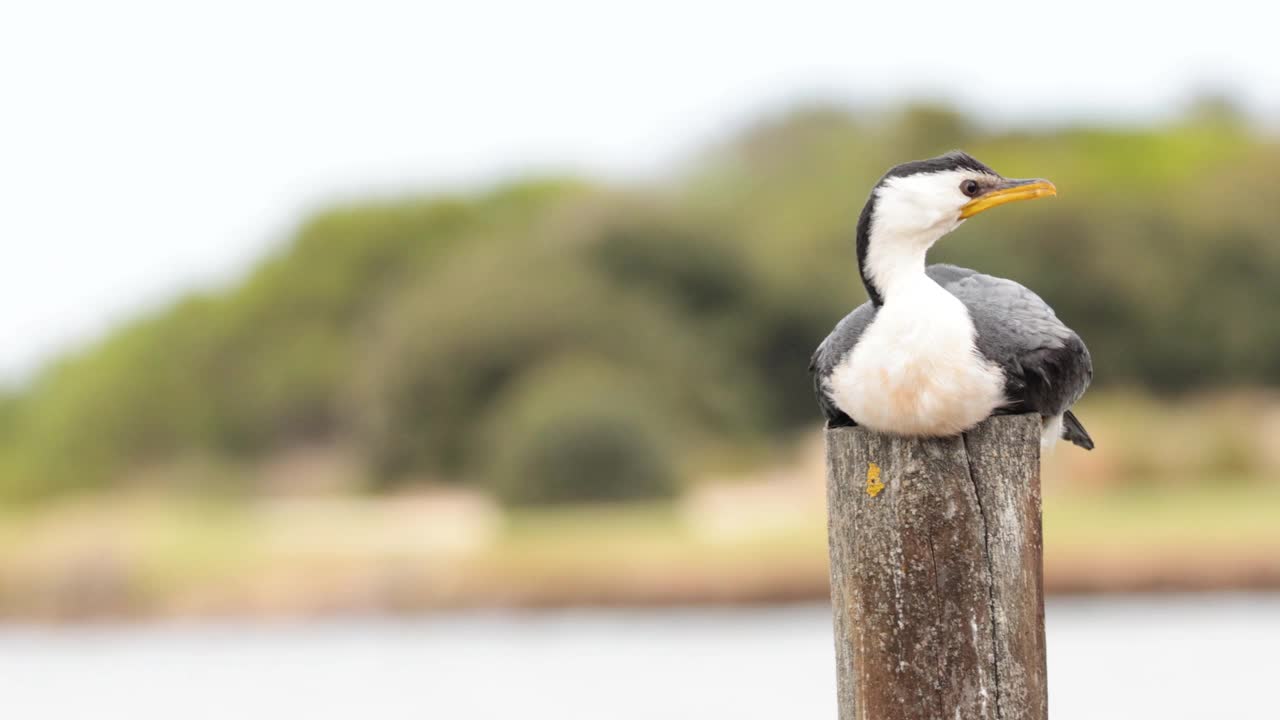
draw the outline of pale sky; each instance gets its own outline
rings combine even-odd
[[[1117,2],[853,2],[565,2],[259,2],[212,2],[196,12],[173,2],[4,2],[0,16],[0,381],[17,382],[59,352],[82,345],[119,323],[188,290],[232,281],[285,238],[307,211],[339,198],[483,184],[517,173],[565,170],[621,179],[651,177],[756,116],[804,99],[881,103],[922,96],[952,100],[994,125],[1090,120],[1132,122],[1167,116],[1204,88],[1226,89],[1266,123],[1280,116],[1280,60],[1272,22],[1253,1],[1197,4],[1195,12]]]

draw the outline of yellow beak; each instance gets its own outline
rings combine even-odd
[[[1042,179],[1031,179],[1027,180],[1005,180],[991,190],[971,200],[961,208],[960,219],[967,219],[988,209],[1012,202],[1056,196],[1056,188],[1052,182]]]

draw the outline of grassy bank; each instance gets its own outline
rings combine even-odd
[[[823,599],[826,595],[825,525],[820,502],[784,508],[784,517],[764,524],[740,519],[752,511],[705,502],[534,510],[504,514],[474,497],[426,496],[370,500],[274,500],[242,505],[137,497],[64,504],[32,514],[5,516],[0,535],[0,610],[5,616],[62,619],[157,616],[294,615],[352,612],[405,612],[458,607],[511,607],[618,604],[749,603]],[[1157,493],[1135,491],[1103,496],[1048,496],[1045,503],[1046,587],[1049,592],[1280,587],[1280,491],[1267,484],[1241,483],[1219,487],[1196,485]]]

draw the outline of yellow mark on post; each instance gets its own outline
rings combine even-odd
[[[868,466],[866,482],[866,492],[871,497],[875,497],[885,488],[885,484],[881,480],[881,469],[876,463],[872,462]]]

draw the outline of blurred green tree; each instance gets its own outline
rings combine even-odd
[[[488,483],[502,500],[512,504],[538,504],[577,501],[604,501],[659,498],[673,495],[678,487],[670,428],[647,388],[650,383],[604,361],[568,356],[528,372],[495,403],[485,430],[472,439],[479,457],[487,457],[483,467]]]
[[[1011,277],[1038,291],[1086,339],[1094,355],[1098,384],[1133,385],[1171,393],[1221,385],[1280,383],[1280,326],[1269,314],[1280,302],[1280,173],[1280,144],[1210,97],[1162,127],[993,132],[944,107],[916,104],[891,113],[819,105],[768,118],[708,152],[671,181],[652,187],[607,188],[561,179],[510,184],[486,193],[363,203],[320,212],[236,288],[192,297],[120,329],[99,343],[48,368],[24,389],[0,396],[0,494],[27,497],[123,482],[143,468],[200,456],[248,466],[299,444],[341,444],[362,454],[377,488],[427,479],[491,483],[513,502],[622,497],[624,481],[646,496],[669,492],[688,453],[708,445],[739,447],[816,423],[806,370],[809,353],[835,322],[864,298],[856,273],[852,232],[867,192],[887,166],[961,146],[1007,174],[1050,176],[1062,191],[1059,200],[986,215],[943,241],[932,257]],[[479,444],[498,436],[501,448]]]

